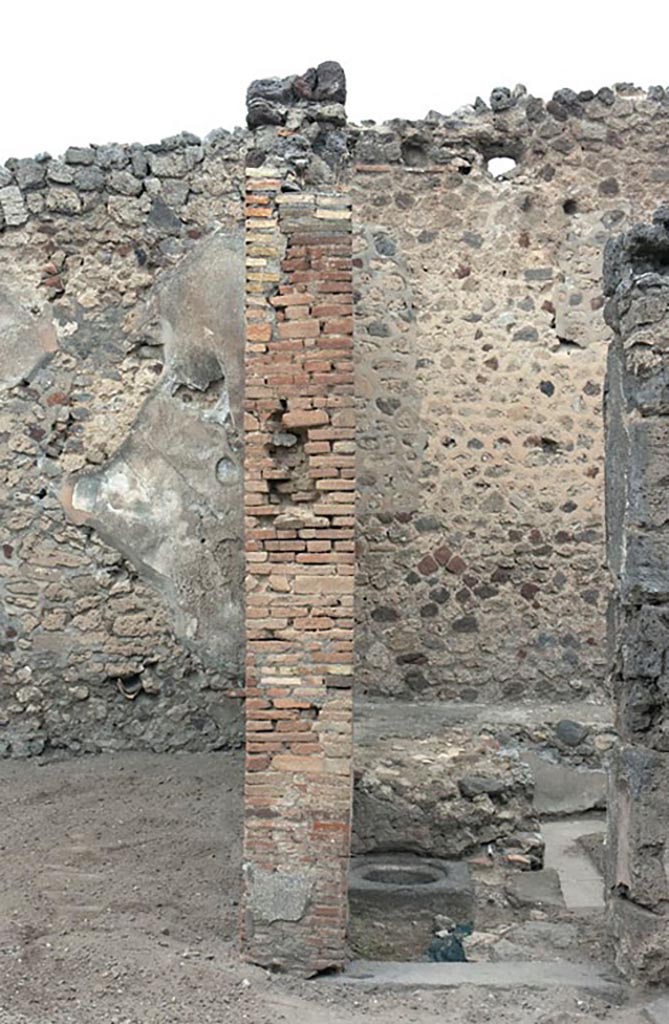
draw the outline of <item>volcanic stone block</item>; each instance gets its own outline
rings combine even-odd
[[[643,979],[643,983],[667,985],[669,981],[669,965],[667,955],[669,947],[669,918],[638,905],[623,897],[612,895],[609,900],[608,913],[608,923],[611,935],[614,941],[616,965],[622,974],[629,978]]]
[[[667,842],[669,835],[669,755],[665,721],[669,707],[667,664],[669,604],[669,516],[666,511],[669,488],[669,409],[667,382],[667,352],[669,348],[669,207],[661,207],[654,216],[652,225],[640,225],[607,245],[605,256],[605,291],[610,297],[605,316],[616,334],[609,350],[606,415],[607,506],[608,557],[616,588],[609,643],[618,727],[624,740],[635,743],[618,749],[611,758],[609,779],[608,908],[619,967],[628,977],[656,982],[669,980],[669,886],[667,880]]]
[[[609,889],[614,895],[661,914],[669,912],[669,886],[667,878],[667,858],[669,834],[669,755],[639,746],[625,746],[613,753],[610,764],[609,827],[607,877]]]
[[[283,78],[271,78],[255,80],[249,86],[246,97],[247,107],[247,124],[251,129],[266,125],[282,125],[285,121],[289,108],[301,103],[310,103],[323,105],[344,104],[346,100],[346,77],[343,69],[336,61],[326,61],[314,68],[310,68],[301,76],[294,75]]]
[[[607,446],[608,496],[608,543],[610,564],[619,577],[622,599],[636,599],[638,595],[669,596],[669,525],[667,513],[667,487],[669,480],[669,417],[639,417],[637,413],[623,405],[624,399],[620,389],[619,366],[612,360],[608,406],[609,433]]]
[[[611,762],[609,835],[607,845],[608,920],[616,947],[616,962],[622,973],[629,977],[642,977],[645,982],[667,984],[669,980],[669,887],[667,877],[669,826],[669,806],[666,799],[669,786],[669,755],[637,746],[621,748]]]
[[[628,743],[638,742],[659,750],[669,750],[669,671],[669,605],[642,604],[620,607],[614,617],[613,656],[612,682],[616,703],[616,724],[622,739]]]

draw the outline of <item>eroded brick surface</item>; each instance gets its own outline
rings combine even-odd
[[[242,942],[245,953],[253,961],[311,974],[343,963],[347,915],[347,869],[350,838],[355,487],[351,219],[349,194],[338,190],[282,192],[283,173],[269,168],[248,172],[246,200],[247,281],[247,319],[245,417],[246,680],[245,887]]]

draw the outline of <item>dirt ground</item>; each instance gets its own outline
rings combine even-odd
[[[2,813],[0,833],[0,1024],[279,1024],[299,1020],[301,1024],[432,1024],[465,1021],[475,1024],[590,1024],[604,1020],[617,1024],[634,1024],[646,1020],[640,1009],[641,994],[614,1007],[604,999],[565,989],[550,991],[493,991],[469,986],[447,991],[361,991],[327,979],[305,982],[271,976],[240,961],[235,950],[240,873],[241,755],[221,753],[198,755],[119,754],[56,762],[0,762]]]

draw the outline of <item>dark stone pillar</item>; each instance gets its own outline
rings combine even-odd
[[[618,968],[631,980],[669,983],[669,886],[667,882],[669,822],[669,206],[656,212],[652,225],[639,226],[608,244],[605,256],[606,319],[614,332],[609,354],[605,411],[606,429],[606,503],[608,563],[615,583],[610,623],[610,663],[619,745],[611,760],[607,881],[609,919],[615,941]]]

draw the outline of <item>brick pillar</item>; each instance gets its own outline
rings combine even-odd
[[[283,192],[281,171],[248,169],[246,211],[247,243],[247,318],[245,428],[246,633],[246,742],[244,880],[242,947],[248,960],[308,975],[343,964],[348,910],[347,886],[352,790],[352,698],[355,481],[351,224],[350,199],[343,192]]]
[[[606,467],[608,560],[614,581],[610,634],[611,677],[620,745],[611,758],[607,882],[609,920],[616,944],[617,965],[628,978],[640,981],[669,983],[669,602],[669,275],[669,208],[656,213],[653,225],[636,228],[608,246],[605,259],[605,289],[609,297],[606,314],[614,335],[609,354],[606,399]]]

